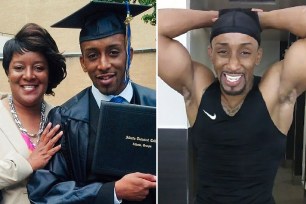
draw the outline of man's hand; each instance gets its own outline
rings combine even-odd
[[[56,134],[61,126],[57,125],[51,129],[51,123],[49,123],[44,130],[42,134],[39,142],[35,149],[30,155],[28,159],[29,162],[32,167],[33,171],[44,167],[55,153],[60,150],[61,146],[60,145],[54,146],[58,140],[59,140],[63,133],[61,130],[58,134]]]
[[[251,11],[259,13],[264,11],[261,9],[255,8],[251,8]],[[217,22],[218,17],[214,17],[216,18],[212,18],[212,19],[213,24],[216,20]],[[219,14],[218,13],[218,15],[219,15]]]
[[[154,188],[156,188],[156,178],[154,175],[141,173],[136,172],[136,173],[127,174],[122,178],[115,183],[115,188],[116,194],[118,199],[123,199],[131,201],[140,201],[146,198],[146,197],[149,193],[149,189]]]
[[[256,8],[252,8],[251,11],[258,12],[256,13],[263,12],[263,10],[261,9]]]

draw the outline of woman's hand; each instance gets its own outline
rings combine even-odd
[[[61,137],[63,133],[63,130],[58,133],[57,133],[60,128],[60,125],[57,125],[51,129],[52,124],[50,123],[49,123],[44,130],[38,143],[38,144],[35,149],[31,154],[28,159],[28,161],[32,167],[34,171],[36,170],[44,167],[55,153],[59,151],[61,147],[61,145],[54,146]]]

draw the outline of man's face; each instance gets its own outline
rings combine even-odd
[[[247,35],[239,33],[227,33],[216,36],[212,41],[211,47],[208,48],[208,52],[214,66],[215,71],[220,82],[221,88],[223,92],[228,95],[238,95],[243,94],[248,92],[252,86],[253,80],[253,74],[255,66],[260,62],[262,54],[261,48],[258,48],[258,44],[255,39]]]
[[[124,81],[126,62],[126,55],[125,36],[122,34],[117,34],[115,35],[100,39],[82,42],[81,45],[82,56],[80,58],[80,62],[84,71],[87,72],[93,83],[96,88],[102,93],[106,95],[117,95],[122,92],[126,85]]]

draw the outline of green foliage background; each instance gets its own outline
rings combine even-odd
[[[153,7],[153,12],[150,14],[146,14],[142,16],[142,20],[146,23],[149,23],[154,26],[156,25],[156,0],[129,0],[130,3],[136,4],[137,2],[142,5],[148,5]],[[110,2],[125,3],[125,0],[99,0],[97,1]]]

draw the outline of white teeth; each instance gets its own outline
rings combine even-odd
[[[102,80],[107,80],[111,78],[110,76],[99,76],[101,77],[97,77]]]
[[[23,86],[25,90],[33,90],[35,87],[36,86]]]
[[[225,74],[227,80],[231,82],[235,82],[239,80],[241,77],[241,75],[235,76],[231,76],[227,74]]]

